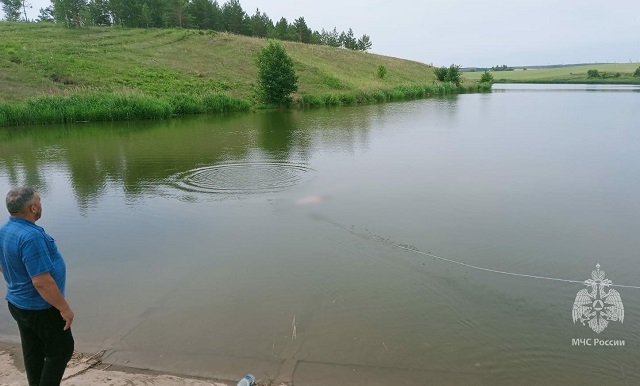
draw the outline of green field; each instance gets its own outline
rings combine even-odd
[[[518,69],[511,71],[490,71],[494,78],[494,82],[537,83],[592,83],[596,84],[600,83],[611,84],[640,84],[640,77],[633,77],[634,72],[640,65],[640,63],[616,63],[614,64],[589,64],[555,68],[531,68],[526,70]],[[613,74],[620,73],[620,77],[600,78],[588,78],[587,73],[590,70],[597,70],[601,73]],[[479,71],[476,72],[464,72],[464,76],[469,80],[479,80],[483,72]]]

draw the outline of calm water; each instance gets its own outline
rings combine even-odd
[[[296,385],[423,385],[565,385],[628,385],[640,383],[640,289],[617,287],[625,307],[624,323],[612,322],[600,335],[572,320],[572,305],[583,284],[504,275],[433,258],[424,253],[495,270],[578,281],[589,279],[598,262],[614,284],[640,286],[640,88],[584,86],[495,86],[494,93],[361,107],[180,119],[166,121],[8,129],[0,131],[0,192],[22,183],[37,186],[43,198],[44,212],[40,224],[55,237],[68,265],[68,298],[77,313],[74,328],[78,349],[89,352],[108,350],[105,362],[236,381],[249,371],[261,378],[292,375]],[[16,340],[17,331],[5,307],[0,307],[0,339]],[[572,346],[572,339],[625,340],[625,347]],[[397,247],[400,243],[419,249],[419,253]]]

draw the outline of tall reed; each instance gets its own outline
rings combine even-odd
[[[120,121],[142,119],[162,119],[175,115],[228,112],[233,111],[247,111],[251,105],[245,101],[231,98],[224,95],[214,94],[196,96],[184,94],[179,94],[168,97],[155,97],[138,94],[98,93],[78,94],[67,96],[46,96],[29,99],[24,103],[14,104],[4,103],[0,104],[0,126],[11,126],[35,124],[49,124],[94,121]]]

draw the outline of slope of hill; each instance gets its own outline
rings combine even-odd
[[[257,74],[254,58],[259,49],[266,44],[266,40],[215,32],[175,29],[66,28],[46,23],[0,23],[0,101],[22,101],[29,97],[91,91],[134,91],[152,95],[160,95],[180,93],[223,92],[231,97],[247,99],[252,97]],[[293,59],[300,84],[298,95],[332,92],[350,92],[389,89],[406,84],[431,85],[435,79],[432,68],[422,63],[342,49],[288,42],[282,42]],[[387,74],[382,80],[375,75],[379,64],[387,67]]]
[[[210,31],[175,29],[130,29],[97,27],[73,29],[49,23],[20,23],[0,22],[0,126],[36,123],[52,123],[93,120],[153,119],[182,114],[250,109],[259,105],[254,92],[257,78],[256,55],[268,40]],[[293,97],[298,105],[334,105],[370,102],[461,92],[489,91],[490,86],[472,81],[458,87],[436,81],[432,67],[422,63],[350,50],[290,42],[281,42],[293,60],[299,80],[299,90]],[[385,66],[386,75],[382,78],[377,75],[379,66]]]

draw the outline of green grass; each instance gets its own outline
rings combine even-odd
[[[618,64],[589,64],[555,68],[533,68],[525,70],[503,71],[490,71],[494,78],[494,82],[533,83],[581,83],[604,84],[640,84],[640,78],[632,76],[634,72],[640,65],[640,63],[622,63]],[[587,71],[596,69],[601,73],[605,72],[609,74],[621,73],[621,77],[601,78],[595,78],[589,79],[587,76]],[[464,75],[467,79],[478,81],[483,73],[481,70],[476,72],[465,72]]]
[[[250,106],[248,102],[217,94],[198,96],[183,94],[176,94],[169,97],[158,97],[135,94],[111,93],[89,93],[67,96],[45,96],[30,99],[22,103],[0,103],[0,126],[12,126],[28,124],[68,123],[94,121],[120,121],[142,119],[162,119],[177,115],[212,113],[249,110]]]
[[[261,107],[255,96],[257,73],[255,58],[259,50],[267,44],[267,40],[215,32],[178,29],[130,29],[97,27],[74,29],[47,23],[22,23],[0,22],[0,125],[27,123],[68,122],[83,120],[112,120],[167,117],[172,115],[257,108]],[[437,92],[409,92],[402,88],[444,86],[433,76],[433,68],[423,63],[349,50],[290,42],[282,42],[294,62],[299,81],[299,91],[293,95],[295,104],[301,106],[316,106],[321,99],[325,105],[379,102],[399,98],[428,96]],[[471,92],[477,82],[469,81],[454,92]],[[383,80],[377,77],[380,64],[388,70]],[[216,108],[209,105],[223,103]]]

